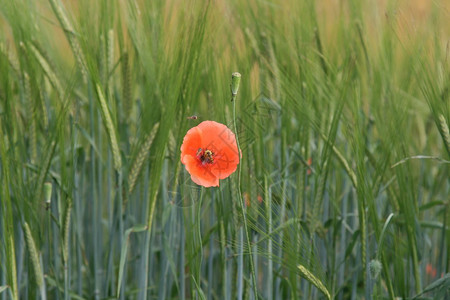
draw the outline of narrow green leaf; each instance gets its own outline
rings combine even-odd
[[[130,234],[133,233],[141,232],[147,230],[147,226],[143,225],[137,225],[133,227],[126,230],[124,236],[124,241],[126,241],[122,244],[120,257],[119,268],[117,287],[117,298],[119,298],[120,294],[121,285],[123,277],[124,268],[126,260],[128,250],[129,240]]]
[[[1,293],[10,287],[8,286],[4,285],[6,286],[0,286],[0,293]]]

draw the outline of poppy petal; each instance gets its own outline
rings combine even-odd
[[[193,182],[199,185],[206,187],[212,187],[219,186],[219,178],[216,177],[214,180],[208,181],[205,180],[194,176],[195,175],[191,175],[191,178]]]
[[[202,147],[210,149],[218,149],[220,150],[226,147],[237,151],[236,141],[234,133],[226,126],[222,124],[212,121],[205,121],[196,126],[201,130],[202,142]]]
[[[183,143],[180,149],[181,151],[181,160],[183,164],[183,157],[186,155],[190,155],[195,156],[199,148],[201,148],[202,143],[202,139],[201,132],[198,127],[192,127],[186,134],[184,138]]]
[[[184,155],[184,162],[186,169],[189,173],[191,175],[191,179],[196,183],[203,186],[207,187],[214,186],[219,186],[219,179],[207,168],[203,167],[203,165],[199,162],[197,158],[190,155]]]
[[[221,150],[215,157],[215,164],[212,171],[215,175],[221,179],[223,179],[235,172],[239,163],[239,157],[235,151],[235,150],[225,145]],[[237,145],[236,148],[237,150]]]

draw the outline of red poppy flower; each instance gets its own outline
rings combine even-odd
[[[185,135],[181,149],[181,162],[185,165],[186,169],[190,174],[193,181],[197,184],[206,187],[219,186],[219,179],[224,179],[233,173],[236,169],[239,162],[238,149],[234,133],[225,125],[212,121],[204,121],[197,126],[190,129]]]
[[[427,263],[426,268],[426,274],[427,274],[433,278],[436,277],[437,273],[437,270],[431,265],[433,264]]]

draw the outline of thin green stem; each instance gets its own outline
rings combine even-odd
[[[238,177],[237,181],[238,181],[237,187],[238,191],[239,205],[242,213],[246,242],[248,246],[249,252],[251,252],[251,246],[248,229],[247,222],[244,199],[243,199],[241,191],[241,168],[242,164],[241,161],[238,165],[238,174],[237,172]],[[233,111],[233,123],[239,155],[241,154],[241,150],[239,140],[237,129],[236,120],[236,98],[237,90],[236,93],[232,93]],[[253,260],[250,254],[250,267],[252,283],[252,286],[254,294],[254,298],[257,299],[258,297],[257,288],[256,277]]]
[[[198,233],[197,239],[199,244],[197,248],[199,249],[198,257],[199,257],[197,264],[198,264],[197,268],[196,281],[198,285],[199,293],[198,291],[197,297],[198,297],[203,294],[201,290],[201,275],[202,269],[203,247],[202,239],[201,226],[201,218],[202,220],[201,212],[203,200],[204,192],[203,186],[201,189],[199,203],[198,201],[197,214],[197,221],[196,219],[197,227],[197,235]]]

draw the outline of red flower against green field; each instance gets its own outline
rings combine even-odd
[[[235,171],[239,162],[239,158],[237,145],[234,133],[225,125],[212,121],[204,121],[197,126],[190,129],[185,135],[181,149],[181,162],[185,165],[186,169],[190,174],[193,181],[197,184],[206,187],[219,186],[219,179],[225,179]]]
[[[427,263],[426,268],[426,274],[433,278],[436,277],[437,273],[437,271],[433,266],[431,263]]]

